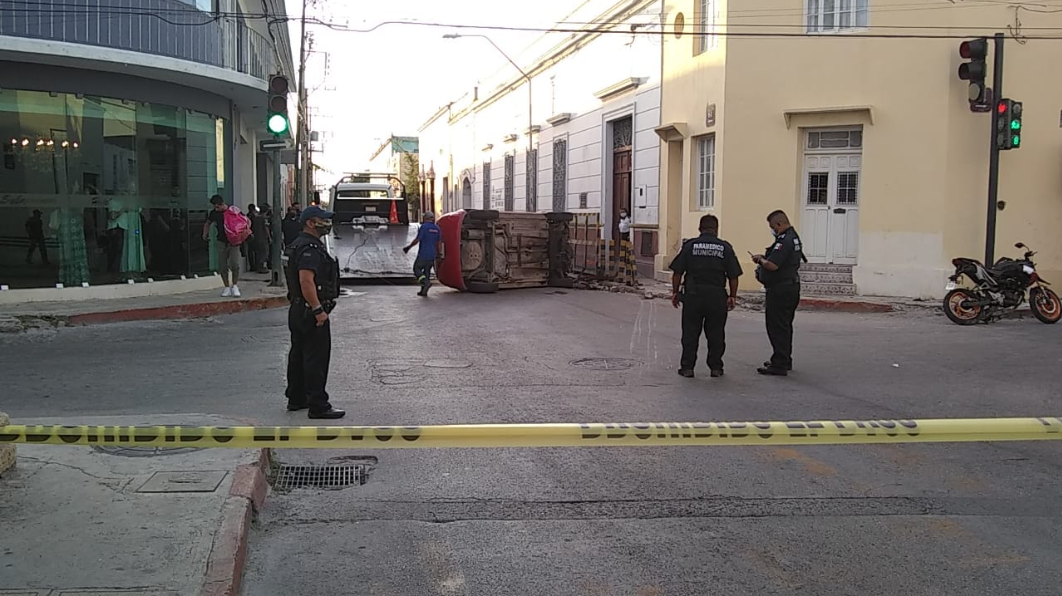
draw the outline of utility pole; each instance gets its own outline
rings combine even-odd
[[[985,266],[990,267],[994,262],[994,251],[996,240],[996,231],[998,204],[1000,145],[997,139],[998,124],[1002,116],[997,109],[991,109],[990,149],[989,173],[988,182],[988,199],[986,229]],[[993,95],[997,100],[1004,98],[1003,89],[1003,47],[1005,36],[1002,32],[994,34]]]
[[[303,156],[306,150],[305,120],[307,112],[306,107],[306,87],[305,80],[307,49],[306,23],[307,9],[310,0],[302,0],[300,45],[297,101],[298,127],[296,133],[296,156]],[[298,159],[296,182],[295,198],[304,208],[308,205],[303,199],[305,188],[303,159]]]
[[[283,210],[282,204],[281,181],[282,156],[280,147],[273,149],[273,181],[272,212],[271,223],[273,239],[271,250],[271,261],[273,265],[271,275],[270,287],[284,287],[286,283],[282,261],[282,241],[283,235],[281,217]]]

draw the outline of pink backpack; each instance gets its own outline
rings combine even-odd
[[[226,235],[231,245],[240,245],[250,237],[251,233],[251,222],[245,215],[240,212],[239,208],[234,205],[228,208],[224,214],[224,226]]]

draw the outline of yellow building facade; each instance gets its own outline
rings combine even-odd
[[[984,258],[991,115],[970,111],[967,83],[957,77],[960,41],[1005,32],[1004,96],[1024,103],[1022,148],[1001,153],[995,256],[1021,256],[1013,243],[1022,241],[1040,253],[1034,258],[1044,279],[1062,282],[1062,236],[1053,229],[1062,219],[1062,79],[1052,73],[1062,53],[1062,31],[1062,14],[988,2],[913,2],[903,0],[668,0],[665,7],[661,126],[661,239],[655,268],[662,277],[684,238],[695,236],[700,215],[712,212],[721,218],[721,236],[733,243],[739,255],[760,251],[771,242],[765,217],[774,209],[786,210],[801,235],[809,261],[823,272],[850,272],[850,280],[834,280],[863,295],[942,297],[953,256]],[[742,288],[757,288],[753,275],[745,275]],[[987,57],[991,87],[992,48]]]

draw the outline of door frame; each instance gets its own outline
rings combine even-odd
[[[807,208],[810,172],[807,163],[807,158],[815,156],[829,156],[833,158],[848,156],[860,156],[856,208],[857,216],[862,201],[863,175],[864,126],[860,125],[839,125],[801,128],[801,142],[798,204],[800,221],[804,220]],[[831,158],[827,188],[827,202],[826,241],[825,256],[821,259],[808,255],[809,263],[849,265],[854,266],[858,264],[858,245],[855,258],[839,257],[843,262],[837,263],[838,257],[834,254],[835,240],[832,235],[834,209],[838,208],[837,201],[837,186],[839,178],[836,161]],[[824,132],[856,132],[860,133],[858,146],[819,148],[809,147],[811,134]],[[805,238],[805,245],[809,244]],[[833,203],[829,202],[832,196]]]
[[[638,148],[637,141],[637,130],[636,103],[632,101],[627,104],[602,114],[601,137],[601,197],[599,211],[602,223],[607,222],[612,222],[617,216],[613,207],[613,179],[614,175],[612,143],[615,123],[620,120],[630,117],[632,131],[629,149],[631,153],[631,183],[633,188],[634,176],[637,166],[636,157]],[[602,225],[602,239],[613,240],[613,225],[606,226]]]

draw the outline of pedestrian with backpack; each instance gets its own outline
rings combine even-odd
[[[209,241],[210,224],[214,224],[216,228],[216,236],[219,273],[225,286],[221,296],[226,297],[241,297],[238,285],[241,263],[240,247],[251,234],[250,221],[236,206],[229,207],[220,195],[216,194],[209,200],[214,209],[208,214],[207,220],[204,224],[202,237],[204,241]]]

